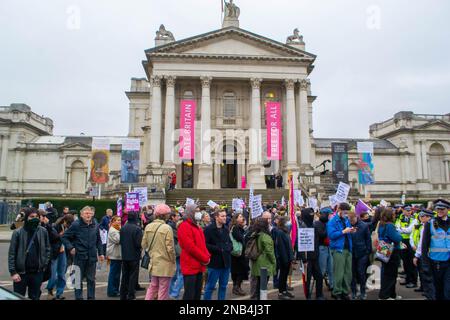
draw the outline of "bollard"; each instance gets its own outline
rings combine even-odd
[[[260,300],[268,300],[267,294],[268,276],[268,272],[267,268],[263,267],[260,271]]]

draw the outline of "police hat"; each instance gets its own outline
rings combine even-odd
[[[437,209],[449,209],[450,207],[450,202],[447,201],[443,199],[439,199],[434,202],[434,208]]]
[[[420,218],[421,217],[425,216],[434,217],[434,212],[430,210],[422,209],[421,209],[419,213]]]
[[[413,208],[409,205],[408,205],[404,207],[404,210],[409,211],[413,210],[411,209]]]

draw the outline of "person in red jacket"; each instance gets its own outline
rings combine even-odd
[[[184,285],[184,293],[183,300],[201,300],[202,279],[202,275],[210,261],[210,254],[207,249],[203,231],[198,224],[202,217],[201,212],[196,212],[196,205],[187,205],[185,212],[186,220],[179,225],[178,232],[178,241],[181,248],[180,263],[181,271],[183,275]]]

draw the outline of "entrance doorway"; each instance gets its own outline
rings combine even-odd
[[[235,160],[234,163],[230,164],[228,160],[228,164],[225,160],[221,165],[221,188],[237,188],[237,160]]]
[[[193,188],[194,186],[194,164],[193,160],[188,162],[183,162],[182,165],[182,188]]]

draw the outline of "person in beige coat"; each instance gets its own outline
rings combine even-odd
[[[142,242],[142,247],[149,252],[150,259],[149,271],[151,275],[151,282],[146,295],[146,300],[168,300],[169,294],[170,281],[176,272],[176,258],[173,231],[171,227],[165,222],[169,219],[170,209],[166,204],[159,204],[154,210],[155,220],[145,228],[144,235]]]
[[[108,234],[106,254],[109,262],[110,262],[110,269],[108,278],[108,282],[107,293],[108,297],[118,297],[119,293],[121,273],[122,263],[121,251],[120,238],[121,218],[118,216],[114,216],[111,220],[110,226]]]

